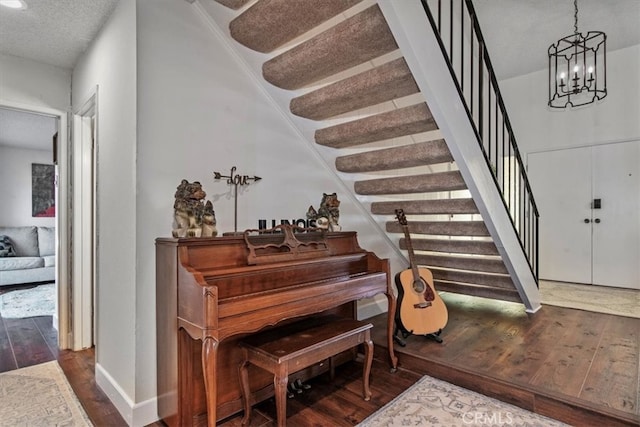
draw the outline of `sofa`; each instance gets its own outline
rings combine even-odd
[[[0,286],[40,282],[50,282],[55,281],[55,227],[27,226],[0,226]]]

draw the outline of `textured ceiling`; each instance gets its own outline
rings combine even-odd
[[[112,12],[118,0],[25,0],[28,7],[24,10],[16,10],[0,6],[0,52],[12,55],[31,59],[69,69],[73,68],[80,55],[88,46]]]
[[[71,70],[80,56],[84,52],[108,18],[119,0],[25,0],[28,7],[24,10],[14,10],[0,6],[0,53],[26,58]],[[0,146],[20,147],[29,149],[52,150],[52,137],[57,127],[56,120],[51,117],[0,108]]]
[[[493,65],[499,80],[546,69],[548,65],[548,47],[562,37],[573,34],[574,30],[574,0],[473,0],[474,5]],[[607,52],[635,45],[640,44],[640,0],[578,0],[578,31],[584,33],[591,31],[603,31],[607,36]]]

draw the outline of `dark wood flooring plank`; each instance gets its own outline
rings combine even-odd
[[[638,361],[640,357],[640,319],[612,316],[607,322],[603,332],[603,336],[579,397],[596,402],[608,407],[625,411],[631,411],[640,414],[639,402],[640,394],[638,379],[640,375]],[[603,392],[603,390],[615,390],[615,393]]]
[[[51,352],[57,357],[58,351],[58,334],[56,330],[53,325],[53,316],[40,316],[36,317],[33,317],[33,319],[40,332],[44,338]]]
[[[388,363],[378,359],[374,359],[371,374],[371,385],[372,397],[370,401],[364,401],[362,394],[362,364],[358,362],[349,362],[336,368],[336,378],[332,382],[328,375],[324,374],[310,380],[306,383],[312,387],[287,402],[288,425],[301,426],[351,426],[357,424],[394,398],[417,381],[422,375],[401,369],[394,373],[390,373]],[[263,419],[260,424],[256,424],[254,418],[258,413],[270,420],[266,425],[272,426],[276,416],[276,412],[274,399],[269,399],[253,407],[251,426],[262,425]],[[238,416],[228,420],[222,425],[226,427],[236,427]]]
[[[548,352],[557,345],[558,335],[558,330],[573,330],[578,327],[579,318],[570,312],[557,307],[549,306],[543,306],[539,313],[528,315],[528,319],[518,326],[521,332],[517,338],[511,344],[501,357],[497,358],[488,372],[500,372],[501,378],[510,378],[518,382],[527,383],[531,382],[535,374],[541,369],[548,357]],[[550,322],[551,317],[554,321]]]
[[[20,368],[56,360],[56,355],[53,354],[32,318],[26,318],[22,319],[4,319],[7,332],[11,343],[18,367]]]
[[[420,344],[421,348],[417,351],[429,352],[430,356],[446,359],[483,372],[489,371],[496,360],[503,358],[514,346],[509,344],[520,339],[523,327],[528,321],[528,315],[521,304],[509,303],[503,303],[498,307],[494,301],[481,298],[470,298],[462,299],[456,295],[445,293],[442,296],[449,309],[449,322],[441,334],[442,344],[415,337],[408,338]]]
[[[128,425],[108,398],[97,385],[95,381],[95,350],[93,348],[76,352],[65,350],[59,352],[58,361],[70,384],[88,415],[93,424],[97,426],[124,427]]]
[[[547,357],[532,379],[530,384],[552,391],[559,392],[575,397],[579,396],[595,355],[595,353],[602,338],[605,324],[610,316],[578,310],[574,310],[579,323],[576,328],[562,329],[557,337],[557,341],[553,347],[549,349]]]
[[[16,369],[18,368],[11,346],[11,343],[5,325],[4,320],[0,315],[0,372],[4,372]]]

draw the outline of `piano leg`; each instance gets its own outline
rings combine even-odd
[[[247,369],[248,365],[248,358],[246,349],[244,349],[244,358],[239,367],[239,374],[240,382],[242,393],[242,397],[244,412],[244,417],[242,418],[241,425],[244,426],[249,424],[251,415],[250,394],[250,390],[248,373]]]
[[[219,343],[216,339],[210,336],[206,336],[203,341],[202,354],[202,362],[206,395],[208,427],[212,427],[215,426],[217,421],[217,380],[216,376],[217,368],[217,354]]]
[[[391,368],[390,370],[392,373],[397,371],[398,359],[395,355],[394,346],[394,322],[397,305],[397,301],[395,295],[391,292],[384,293],[388,300],[387,325],[387,333],[388,345]]]
[[[374,346],[373,342],[370,337],[370,331],[366,330],[368,340],[367,338],[364,343],[364,352],[365,356],[363,370],[363,396],[365,401],[370,401],[372,394],[370,390],[370,375],[372,363],[373,358]]]

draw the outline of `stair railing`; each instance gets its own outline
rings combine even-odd
[[[538,280],[538,264],[539,214],[525,169],[485,43],[473,5],[471,0],[421,0],[424,9],[439,42],[440,47],[467,113],[488,166],[492,172],[495,183],[502,196],[503,201],[534,276]]]

